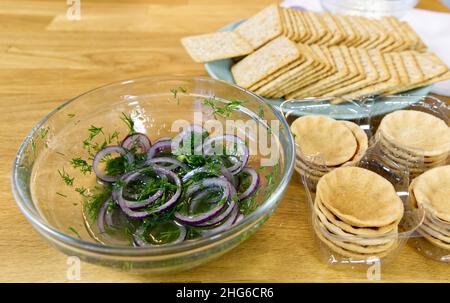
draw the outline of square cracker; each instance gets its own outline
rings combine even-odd
[[[307,46],[300,43],[298,43],[297,46],[301,54],[301,57],[305,60],[299,65],[297,65],[283,73],[278,74],[278,76],[272,79],[263,86],[255,91],[259,94],[267,94],[271,89],[275,89],[277,86],[281,85],[290,79],[298,72],[307,70],[313,67],[315,63],[314,58],[307,48]]]
[[[402,36],[397,30],[387,17],[383,17],[382,19],[378,20],[378,24],[379,24],[383,27],[385,32],[389,34],[393,37],[394,41],[392,44],[383,48],[382,51],[387,52],[398,51],[403,49],[406,43]]]
[[[277,98],[281,97],[286,93],[283,89],[284,86],[294,80],[298,81],[307,77],[315,72],[319,69],[323,69],[325,66],[320,60],[309,45],[298,44],[299,48],[306,58],[306,61],[301,65],[276,79],[261,90],[256,92],[264,96]]]
[[[241,35],[255,50],[271,40],[279,36],[282,32],[282,28],[280,14],[280,7],[276,4],[272,4],[259,12],[242,23],[233,30]]]
[[[313,22],[310,17],[308,12],[304,11],[301,11],[301,14],[309,33],[309,34],[308,38],[304,41],[302,41],[302,43],[307,44],[314,44],[319,38],[320,40],[319,34],[313,25]]]
[[[294,25],[297,29],[298,37],[297,36],[295,42],[300,42],[304,41],[309,38],[310,32],[309,34],[309,29],[306,25],[303,17],[302,16],[301,11],[294,9],[292,9],[292,13],[294,17]]]
[[[232,66],[231,71],[233,75],[235,82],[242,87],[248,88],[257,82],[263,79],[278,70],[294,61],[300,57],[300,53],[298,47],[294,42],[283,36],[280,36]]]
[[[341,15],[331,15],[335,20],[339,26],[343,31],[345,35],[344,39],[341,43],[348,46],[354,45],[356,41],[357,42],[359,38],[357,34],[348,21]]]
[[[384,90],[388,90],[393,88],[399,84],[399,79],[391,58],[387,58],[385,54],[382,53],[378,50],[369,50],[368,52],[372,60],[377,71],[379,76],[377,81],[373,84],[352,92],[348,94],[343,95],[342,98],[346,100],[353,100],[362,97],[371,95],[375,95],[380,93]]]
[[[370,22],[369,23],[367,18],[359,16],[354,16],[356,24],[361,27],[364,28],[367,34],[367,40],[363,43],[359,45],[359,47],[364,48],[372,49],[373,48],[379,43],[382,38],[383,33],[380,33]]]
[[[289,13],[289,9],[284,8],[280,7],[280,14],[282,22],[282,25],[283,29],[282,34],[292,40],[293,40],[294,36],[294,29],[293,24],[291,20],[291,17]]]
[[[349,67],[350,72],[348,76],[344,79],[340,79],[331,85],[327,87],[322,89],[315,94],[321,96],[331,96],[335,95],[332,92],[337,89],[345,88],[351,85],[356,82],[362,81],[365,77],[365,72],[360,60],[357,52],[354,47],[348,48],[344,46],[339,46],[344,56],[346,63]]]
[[[350,76],[352,77],[354,76],[353,72],[354,72],[348,64],[342,51],[339,46],[331,47],[329,49],[332,55],[334,64],[337,71],[336,73],[328,77],[322,79],[318,81],[313,84],[288,94],[287,98],[301,98],[314,96],[315,93],[334,84],[339,81],[343,81],[347,80]]]
[[[195,62],[205,62],[222,59],[236,57],[246,55],[252,52],[253,48],[238,34],[234,32],[216,32],[216,33],[193,36],[186,37],[181,39],[182,44]]]
[[[409,90],[415,88],[431,84],[437,82],[445,80],[449,78],[448,72],[449,70],[445,63],[440,60],[437,56],[432,53],[428,53],[410,52],[415,58],[418,65],[421,70],[424,77],[423,81],[411,84],[407,83],[407,84],[392,90],[388,93],[393,94]]]
[[[343,31],[339,25],[329,12],[322,14],[322,19],[329,33],[331,34],[332,38],[324,44],[327,46],[331,46],[339,44],[345,37]]]
[[[351,26],[357,33],[359,37],[359,40],[350,46],[357,47],[358,47],[368,42],[370,38],[370,36],[368,30],[362,25],[359,22],[359,21],[356,16],[346,16],[347,21],[349,22]]]
[[[363,70],[362,74],[365,76],[359,81],[355,81],[355,82],[344,87],[339,88],[329,92],[328,94],[331,96],[339,96],[373,84],[379,79],[379,75],[377,70],[367,50],[362,48],[352,48],[351,50],[353,53],[353,57],[357,56],[360,63],[359,63]]]
[[[401,21],[401,26],[405,33],[415,42],[414,47],[415,50],[421,51],[425,51],[427,48],[427,47],[420,37],[410,25],[409,23],[405,21]]]
[[[272,97],[280,97],[305,87],[310,84],[329,76],[336,72],[335,66],[333,64],[332,60],[332,56],[328,49],[328,48],[316,45],[304,45],[311,57],[313,58],[314,62],[311,68],[307,71],[303,71],[298,75],[287,81],[280,86],[277,90],[276,94],[270,95]]]
[[[252,91],[254,91],[265,85],[270,82],[284,74],[304,63],[306,60],[305,56],[302,53],[300,57],[289,64],[283,67],[259,81],[254,84],[250,87],[248,89]]]
[[[318,40],[317,38],[316,44],[323,45],[332,38],[331,34],[327,29],[327,28],[322,20],[321,15],[317,13],[311,12],[307,12],[308,16],[310,19],[312,23],[311,23],[318,35]]]
[[[425,77],[417,62],[415,57],[412,52],[408,51],[404,52],[400,52],[399,54],[402,59],[408,75],[409,81],[408,81],[410,85],[415,85],[413,84],[421,83],[424,79]]]

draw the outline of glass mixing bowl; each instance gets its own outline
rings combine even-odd
[[[18,206],[32,225],[48,242],[70,256],[76,256],[85,261],[105,266],[138,272],[157,273],[188,269],[209,261],[223,254],[239,244],[260,227],[275,210],[292,175],[294,160],[294,143],[288,125],[280,112],[265,103],[255,94],[233,85],[208,78],[172,77],[145,77],[111,84],[92,90],[66,102],[49,114],[33,128],[20,147],[13,166],[12,187]],[[70,159],[86,155],[82,142],[86,137],[91,126],[101,126],[105,137],[117,130],[121,139],[128,133],[126,126],[120,119],[121,113],[129,113],[134,121],[136,131],[146,133],[153,142],[161,137],[174,136],[180,129],[173,129],[178,120],[198,123],[199,116],[204,121],[213,121],[227,127],[229,122],[236,122],[234,130],[251,145],[255,147],[248,163],[255,168],[265,166],[261,173],[261,189],[256,198],[258,208],[241,221],[227,230],[205,237],[168,246],[142,248],[100,243],[92,237],[84,219],[82,198],[75,188],[88,187],[97,184],[95,174],[84,174],[70,166]],[[232,111],[220,112],[231,99],[245,102]],[[62,171],[74,178],[72,187],[62,182],[60,175]],[[208,105],[203,101],[214,96],[219,103],[216,107]],[[244,127],[253,123],[259,127]]]

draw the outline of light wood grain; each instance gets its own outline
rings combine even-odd
[[[178,41],[182,36],[213,31],[233,21],[249,16],[272,1],[268,0],[250,0],[238,1],[218,0],[94,1],[82,0],[81,21],[69,21],[65,19],[66,7],[65,1],[23,1],[3,0],[0,4],[0,220],[0,281],[66,281],[66,256],[48,245],[32,228],[18,209],[11,194],[10,175],[13,158],[22,140],[35,124],[50,111],[67,99],[88,90],[109,82],[146,75],[167,74],[206,75],[203,65],[192,62]],[[256,234],[237,248],[219,259],[201,267],[186,272],[164,276],[133,275],[83,263],[81,269],[81,281],[302,281],[365,281],[365,272],[341,271],[328,267],[320,261],[306,221],[305,195],[297,175],[295,175],[277,212]],[[450,267],[423,257],[408,245],[398,257],[396,263],[382,269],[382,281],[450,281]],[[445,9],[436,1],[424,1],[419,5],[423,8]]]

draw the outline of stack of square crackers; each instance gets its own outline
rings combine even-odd
[[[318,13],[284,8],[273,4],[243,22],[232,31],[187,37],[182,39],[182,43],[195,61],[204,62],[234,57],[237,62],[231,68],[235,83],[264,97],[277,98],[302,98],[306,97],[337,96],[336,102],[372,95],[396,93],[427,85],[450,78],[450,70],[435,54],[426,51],[426,46],[409,24],[394,17],[385,17],[381,19],[371,19],[359,16],[333,15],[329,13]]]

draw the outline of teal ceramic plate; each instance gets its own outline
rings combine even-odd
[[[294,115],[318,114],[327,115],[337,119],[358,119],[367,116],[367,112],[363,113],[357,110],[356,105],[349,103],[344,103],[336,105],[328,104],[318,104],[314,102],[310,102],[306,103],[302,103],[301,109],[290,113]],[[381,98],[375,101],[370,111],[370,115],[374,116],[383,114],[406,107],[409,105],[419,101],[422,96],[426,96],[431,91],[431,85],[401,93],[409,97],[403,97],[399,95],[398,98]],[[215,79],[223,80],[230,83],[235,83],[230,69],[233,62],[231,59],[225,59],[206,63],[205,68],[210,76]],[[264,98],[268,103],[279,108],[284,99],[272,99]],[[219,31],[230,31],[243,21],[238,21],[223,28]]]

